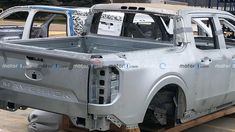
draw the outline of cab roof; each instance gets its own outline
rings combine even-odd
[[[83,7],[68,7],[56,6],[40,5],[29,5],[25,6],[15,6],[7,9],[2,12],[6,11],[17,10],[21,11],[19,10],[24,11],[28,11],[32,9],[42,10],[53,11],[71,11],[75,10],[84,11],[82,10],[86,11],[89,11],[89,8]]]
[[[98,4],[93,6],[92,9],[95,10],[109,10],[113,11],[138,12],[149,12],[162,14],[171,15],[177,15],[178,11],[183,11],[183,10],[187,12],[194,11],[192,12],[202,11],[207,12],[226,13],[228,12],[220,11],[215,9],[211,9],[205,8],[195,7],[183,5],[175,5],[159,3],[114,3],[110,4]]]
[[[47,10],[52,10],[63,11],[74,10],[87,9],[87,10],[90,8],[82,7],[70,7],[56,6],[41,5],[28,5],[30,6],[26,6],[26,7],[34,9],[39,9],[44,10],[42,9]]]

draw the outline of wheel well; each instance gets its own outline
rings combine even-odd
[[[186,98],[185,94],[183,90],[179,85],[175,84],[169,84],[161,88],[158,92],[163,92],[170,91],[175,93],[176,101],[177,102],[175,102],[177,106],[176,113],[176,119],[179,119],[183,117],[184,113],[186,110]],[[154,99],[157,95],[157,92],[154,97],[153,97]],[[153,99],[152,100],[153,102]]]
[[[169,107],[168,110],[169,111],[173,114],[174,122],[179,123],[180,119],[183,117],[184,113],[186,110],[186,98],[184,92],[180,86],[176,84],[168,84],[163,87],[155,94],[150,103],[146,112],[146,114],[148,110],[152,108],[150,107],[156,106],[160,104],[163,105],[167,104],[171,104],[175,106],[172,107]],[[172,109],[174,110],[171,110]]]

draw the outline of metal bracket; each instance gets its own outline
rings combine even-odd
[[[108,118],[106,119],[110,121],[118,127],[120,128],[121,127],[123,123],[117,118],[113,115],[109,115],[106,117]]]

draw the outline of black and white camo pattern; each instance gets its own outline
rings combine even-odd
[[[77,35],[79,36],[84,32],[85,18],[87,18],[87,16],[91,13],[89,12],[75,11],[72,16],[73,18],[73,29],[76,34]],[[119,16],[121,15],[116,15],[108,13],[109,14],[103,13],[101,17],[101,21],[102,19],[107,20],[108,20],[120,22],[123,20],[123,17]]]
[[[124,19],[122,17],[117,15],[118,16],[107,14],[102,14],[101,18],[104,19],[109,20],[118,21],[120,22]]]
[[[76,35],[80,36],[83,32],[84,31],[84,27],[85,21],[81,19],[80,15],[81,16],[84,14],[80,14],[83,12],[75,11],[72,16],[73,18],[73,29],[76,34]]]

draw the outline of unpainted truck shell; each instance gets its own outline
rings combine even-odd
[[[231,67],[223,69],[216,68],[217,64],[222,64],[231,65],[234,57],[234,48],[226,49],[223,33],[221,32],[220,17],[235,20],[234,16],[229,13],[216,10],[167,5],[151,4],[125,4],[103,4],[93,6],[91,10],[93,13],[88,17],[86,25],[86,34],[82,36],[78,37],[63,38],[53,39],[13,41],[8,43],[4,42],[0,42],[0,49],[3,53],[0,58],[0,64],[22,63],[31,66],[24,69],[16,70],[0,68],[0,80],[2,108],[7,109],[6,104],[15,103],[19,106],[27,106],[63,114],[70,116],[74,124],[78,126],[83,126],[91,130],[100,130],[104,131],[109,129],[109,123],[111,122],[118,126],[125,125],[129,127],[137,127],[138,123],[142,123],[149,105],[153,99],[165,86],[172,85],[176,86],[181,93],[181,100],[177,103],[183,103],[177,110],[181,112],[178,117],[179,123],[185,122],[232,105],[234,104],[234,69]],[[93,18],[96,14],[104,11],[117,11],[131,13],[137,13],[158,14],[161,16],[170,16],[174,21],[174,41],[171,43],[158,42],[152,40],[137,38],[117,37],[93,34],[91,30]],[[212,18],[214,24],[215,36],[218,48],[211,50],[201,50],[197,48],[194,38],[191,21],[196,17],[205,17]],[[69,66],[62,70],[44,69],[38,66],[41,64],[47,65],[56,64],[64,64]],[[75,64],[85,65],[85,67],[74,67]],[[44,92],[34,92],[39,87]],[[31,102],[36,99],[37,104]],[[36,72],[39,78],[35,77]],[[110,93],[116,93],[111,96]]]

